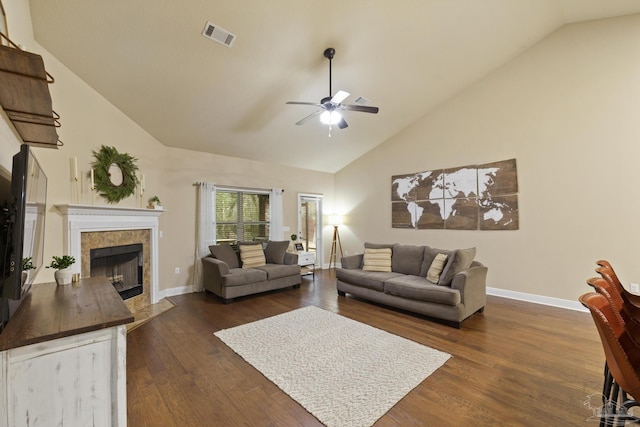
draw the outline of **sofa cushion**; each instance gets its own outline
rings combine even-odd
[[[296,275],[296,274],[300,274],[300,266],[296,264],[292,265],[270,264],[266,264],[261,266],[255,267],[255,269],[263,271],[267,274],[267,279],[269,280]]]
[[[429,282],[426,278],[412,275],[405,275],[394,278],[385,281],[384,286],[384,293],[410,299],[437,303],[455,306],[461,302],[460,292],[456,289],[448,287],[436,285]]]
[[[284,264],[284,257],[287,250],[289,246],[289,241],[268,241],[264,252],[266,260],[266,263],[279,264]]]
[[[428,281],[434,284],[437,284],[445,265],[447,258],[448,258],[446,254],[438,253],[434,259],[427,273],[426,277]]]
[[[222,282],[223,286],[238,286],[250,284],[259,282],[267,280],[267,272],[256,269],[249,269],[235,268],[230,270],[228,274],[222,276]]]
[[[392,267],[392,271],[404,274],[415,275],[419,275],[424,256],[424,246],[417,246],[396,244],[393,248]]]
[[[391,248],[383,248],[377,249],[369,248],[365,248],[363,259],[363,264],[362,271],[372,271],[391,272],[391,260],[392,252]]]
[[[263,265],[266,263],[264,252],[261,244],[243,244],[239,245],[240,253],[240,258],[242,262],[242,268],[246,269]]]
[[[383,291],[384,287],[384,281],[392,278],[402,276],[400,273],[388,272],[369,272],[358,269],[345,269],[339,268],[335,270],[337,279],[353,285],[375,290],[378,291]]]
[[[476,254],[476,247],[456,250],[453,260],[448,261],[440,277],[438,284],[448,286],[450,285],[455,275],[469,268]]]
[[[440,253],[447,255],[447,263],[452,260],[452,255],[454,251],[445,249],[432,248],[426,245],[424,253],[424,258],[421,267],[419,276],[426,277],[428,271],[436,256]],[[447,266],[445,262],[445,270]]]
[[[227,244],[221,244],[219,245],[213,245],[209,246],[210,251],[213,257],[226,263],[230,269],[240,267],[240,262],[237,254],[234,250],[231,245]]]

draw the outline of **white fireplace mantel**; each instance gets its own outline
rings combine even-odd
[[[150,247],[151,275],[150,298],[151,304],[157,303],[159,299],[159,272],[158,263],[159,223],[158,218],[163,211],[153,209],[118,207],[65,204],[56,206],[63,215],[64,220],[63,227],[64,231],[63,242],[65,254],[73,256],[77,259],[81,259],[81,233],[86,232],[131,230],[150,229]],[[76,263],[74,273],[80,273],[80,265]]]

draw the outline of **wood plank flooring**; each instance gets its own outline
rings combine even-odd
[[[127,333],[127,368],[128,422],[130,427],[185,426],[316,426],[323,425],[214,336],[214,332],[310,305],[314,305],[451,354],[453,358],[412,391],[377,422],[374,426],[554,426],[597,425],[597,421],[586,421],[594,412],[584,405],[589,395],[601,392],[604,356],[594,324],[589,314],[489,296],[485,311],[463,322],[461,330],[419,316],[374,304],[350,296],[340,297],[336,294],[334,273],[325,270],[316,272],[315,280],[305,275],[300,289],[288,289],[239,299],[226,306],[213,295],[201,293],[170,297],[175,307]],[[585,292],[591,291],[585,282]]]

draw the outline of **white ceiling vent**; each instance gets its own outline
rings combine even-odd
[[[204,30],[202,34],[203,36],[231,48],[237,36],[224,29],[212,23],[207,21]]]

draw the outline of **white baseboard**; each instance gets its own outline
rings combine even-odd
[[[568,300],[526,293],[501,289],[497,288],[487,287],[487,294],[506,298],[528,302],[545,305],[578,311],[585,312],[589,311],[577,301]]]
[[[189,286],[186,286],[171,288],[161,291],[160,290],[160,295],[159,300],[166,297],[174,296],[191,293],[193,292],[193,288],[191,285],[187,285]]]

